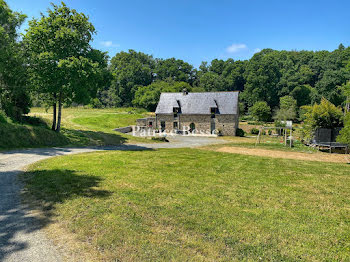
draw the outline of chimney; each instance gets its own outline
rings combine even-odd
[[[188,92],[187,88],[184,88],[183,91],[183,95],[187,95],[188,93]]]

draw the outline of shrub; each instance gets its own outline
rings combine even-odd
[[[151,140],[156,141],[165,142],[169,142],[169,141],[166,137],[162,136],[164,137],[152,137]]]
[[[250,133],[255,135],[259,134],[259,129],[255,128],[252,128],[250,131]]]
[[[268,135],[272,135],[272,130],[270,128],[268,131]]]
[[[304,134],[306,138],[311,138],[314,131],[318,128],[332,128],[341,127],[343,124],[343,114],[341,108],[336,106],[324,98],[323,97],[320,104],[316,104],[312,106],[306,106],[302,108],[307,112],[304,115],[305,120],[304,123]]]
[[[243,137],[245,136],[245,133],[243,129],[239,128],[236,130],[236,136]]]
[[[350,113],[347,113],[344,123],[344,127],[340,132],[339,136],[337,137],[337,141],[342,143],[350,145]]]
[[[7,118],[4,112],[2,111],[0,111],[0,123],[7,123]]]
[[[88,105],[92,108],[102,108],[103,106],[102,102],[97,98],[93,98],[92,100],[91,98],[90,105]]]
[[[39,117],[24,116],[23,115],[21,123],[26,124],[34,126],[38,126],[48,128],[48,126],[47,122],[43,119]]]
[[[261,102],[256,102],[249,110],[250,114],[256,119],[254,120],[265,122],[269,121],[271,118],[271,109],[265,101],[259,101]]]

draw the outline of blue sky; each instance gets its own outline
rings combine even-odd
[[[93,43],[94,47],[109,52],[111,57],[122,50],[134,49],[161,58],[175,57],[186,61],[198,67],[202,61],[210,61],[215,58],[249,59],[255,52],[265,48],[292,50],[335,50],[341,42],[346,46],[350,45],[350,21],[349,17],[350,1],[317,1],[281,0],[277,1],[261,0],[232,1],[224,0],[134,0],[68,0],[64,2],[69,6],[87,14],[97,30]],[[62,1],[31,0],[5,0],[13,10],[22,12],[28,15],[28,19],[39,17],[40,11],[45,13],[51,2],[58,3]],[[22,32],[26,25],[21,28]]]

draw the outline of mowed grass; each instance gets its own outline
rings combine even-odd
[[[136,124],[136,119],[149,115],[149,113],[143,110],[131,108],[96,109],[90,109],[78,107],[73,108],[64,108],[62,115],[62,134],[69,140],[71,145],[86,146],[93,145],[117,145],[129,142],[149,142],[150,140],[135,137],[113,131],[115,128],[128,126]],[[52,120],[52,108],[47,111],[43,108],[32,108],[30,115],[40,117],[46,120],[50,124]]]
[[[320,152],[316,149],[305,145],[299,140],[294,140],[291,148],[289,145],[289,140],[287,146],[285,145],[282,137],[275,137],[264,135],[261,139],[260,143],[257,143],[257,137],[241,137],[227,136],[221,137],[227,141],[227,145],[226,143],[225,146],[239,147],[252,148],[257,148],[273,150],[286,151],[293,152],[316,153]],[[212,149],[218,148],[224,145],[217,145],[212,147],[211,145]]]
[[[152,151],[129,151],[101,152],[55,158],[34,164],[23,176],[28,192],[39,200],[50,203],[52,216],[65,228],[77,236],[77,240],[89,244],[91,252],[98,252],[104,261],[271,261],[350,261],[350,165],[276,159],[191,149],[163,149]]]
[[[16,148],[41,147],[45,147],[60,146],[69,144],[69,141],[64,135],[53,132],[47,128],[20,124],[14,123],[0,123],[0,150],[6,150]]]

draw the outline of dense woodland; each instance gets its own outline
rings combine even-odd
[[[69,8],[63,2],[60,6],[52,5],[49,10],[38,18],[29,21],[29,27],[21,38],[17,31],[25,19],[25,15],[11,11],[5,1],[0,0],[0,108],[7,116],[20,121],[23,114],[28,113],[32,105],[54,107],[52,130],[60,131],[61,110],[64,106],[81,105],[88,105],[92,107],[122,107],[133,106],[154,110],[161,92],[178,92],[185,88],[192,92],[223,91],[241,91],[241,113],[255,115],[257,120],[270,121],[274,117],[280,119],[287,118],[300,119],[302,110],[305,106],[320,103],[323,98],[345,111],[348,106],[350,83],[350,47],[344,47],[341,43],[335,51],[281,51],[265,49],[257,53],[249,60],[241,61],[232,59],[205,61],[197,68],[182,60],[174,58],[164,59],[133,50],[119,52],[111,59],[106,52],[92,48],[91,42],[96,31],[86,15]]]

